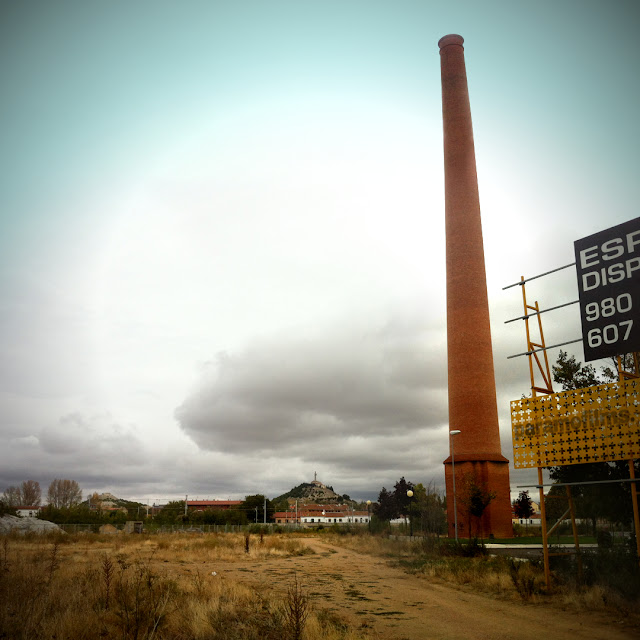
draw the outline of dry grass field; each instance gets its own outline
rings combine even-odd
[[[0,539],[0,638],[25,639],[48,638],[76,640],[106,638],[141,639],[299,639],[313,640],[317,638],[355,640],[364,636],[350,631],[339,617],[312,606],[296,575],[292,576],[285,591],[278,593],[245,585],[241,581],[231,580],[212,569],[221,563],[240,560],[247,567],[265,560],[275,560],[311,553],[305,544],[286,536],[251,536],[248,552],[245,537],[237,534],[140,536],[136,535],[89,535],[22,538],[7,536]]]
[[[319,536],[215,534],[118,535],[104,536],[91,534],[25,538],[8,536],[0,539],[0,638],[75,640],[100,638],[226,640],[278,639],[309,640],[422,640],[428,638],[490,640],[549,637],[555,640],[618,640],[639,636],[637,606],[620,601],[596,588],[546,594],[539,568],[526,562],[515,566],[504,558],[473,558],[426,556],[417,544],[367,536]]]

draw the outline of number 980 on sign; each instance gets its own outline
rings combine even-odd
[[[585,314],[586,320],[590,322],[598,320],[600,318],[607,318],[619,313],[626,313],[632,309],[632,296],[628,293],[624,293],[614,298],[606,298],[599,302],[594,302],[588,303],[585,307]]]

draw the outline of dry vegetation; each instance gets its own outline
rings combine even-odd
[[[554,572],[550,589],[546,586],[542,561],[522,561],[508,557],[492,556],[484,552],[481,546],[452,545],[447,541],[436,538],[426,538],[421,541],[413,541],[367,536],[332,535],[325,538],[333,544],[346,547],[358,552],[387,558],[393,565],[401,567],[414,574],[460,586],[468,586],[475,591],[505,598],[544,603],[577,610],[598,611],[627,616],[636,616],[640,606],[640,592],[637,587],[638,577],[630,557],[622,560],[629,570],[628,575],[622,575],[612,557],[609,571],[601,566],[603,580],[599,582],[598,577],[580,580],[569,571]],[[634,583],[629,577],[632,573],[636,574]]]
[[[294,577],[286,594],[263,593],[220,576],[211,569],[217,561],[242,557],[249,563],[271,557],[286,557],[311,553],[306,546],[287,536],[252,536],[247,547],[245,536],[229,534],[200,536],[170,535],[149,537],[128,535],[100,536],[90,535],[41,537],[3,537],[0,544],[0,637],[23,639],[49,638],[83,640],[97,638],[237,640],[301,639],[356,640],[364,637],[348,629],[344,622],[325,611],[314,609],[304,589]]]
[[[399,566],[412,573],[459,586],[466,585],[480,592],[518,597],[527,600],[545,591],[543,570],[537,563],[523,563],[504,558],[470,554],[466,557],[448,549],[437,538],[427,539],[423,542],[413,542],[375,537],[359,539],[345,536],[336,536],[331,539],[332,544],[340,545],[359,552],[388,558],[393,565]]]
[[[275,591],[280,558],[294,560],[302,580],[307,562],[313,563],[321,556],[297,557],[315,553],[303,540],[289,535],[210,534],[112,535],[80,534],[30,537],[10,536],[0,537],[0,638],[48,638],[81,640],[99,638],[237,640],[303,640],[330,639],[355,640],[367,638],[365,626],[349,627],[335,606],[330,611],[319,607],[322,598],[316,593],[310,594],[291,571],[292,565],[281,572],[280,591]],[[541,564],[473,553],[482,549],[455,547],[437,538],[414,542],[364,535],[340,535],[324,532],[312,546],[330,550],[341,546],[363,554],[385,558],[389,563],[427,580],[456,585],[506,600],[533,602],[593,612],[602,611],[635,619],[639,594],[624,595],[595,582],[588,585],[559,580],[547,591]],[[249,578],[255,566],[271,567],[269,590],[260,590],[232,577],[229,571],[216,572],[216,567],[228,562]],[[340,584],[339,577],[332,573],[330,582]],[[330,596],[325,605],[335,605]]]

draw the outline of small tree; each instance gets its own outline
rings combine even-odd
[[[556,364],[552,366],[553,376],[555,382],[561,384],[563,390],[567,390],[578,389],[600,384],[601,382],[597,375],[595,368],[591,365],[582,366],[582,363],[576,360],[575,356],[568,356],[567,352],[560,350]]]
[[[409,513],[409,507],[410,501],[406,491],[415,489],[413,483],[407,482],[403,476],[394,486],[393,494],[383,487],[379,495],[377,503],[372,510],[374,514],[380,521],[388,521],[402,516],[406,519]]]
[[[437,490],[433,481],[425,487],[419,482],[414,488],[414,497],[417,503],[417,508],[420,515],[420,526],[422,530],[430,533],[434,533],[439,535],[446,532],[446,526],[445,499]]]
[[[21,501],[24,506],[32,506],[36,507],[41,505],[41,489],[38,481],[28,480],[22,482],[20,491],[21,495]]]
[[[49,505],[55,508],[69,508],[79,504],[82,500],[82,492],[78,484],[75,480],[63,479],[54,479],[49,486],[47,497]]]
[[[398,508],[393,494],[388,491],[384,486],[379,495],[377,503],[374,506],[373,511],[376,517],[381,521],[390,521],[398,516]]]
[[[517,499],[513,503],[514,511],[517,518],[521,519],[525,519],[525,526],[528,530],[528,519],[534,514],[533,504],[528,491],[521,491]]]
[[[462,491],[459,499],[467,513],[469,538],[471,538],[471,523],[472,517],[476,517],[476,537],[478,534],[478,529],[482,535],[481,520],[482,516],[489,505],[496,497],[496,492],[487,490],[486,485],[477,483],[474,473],[467,473],[463,476],[462,483]]]
[[[284,609],[284,626],[286,630],[286,637],[292,640],[300,640],[303,636],[303,631],[311,608],[308,596],[299,582],[296,575],[294,573],[294,579],[287,592],[287,596]]]
[[[22,501],[21,496],[21,492],[19,487],[9,486],[4,491],[2,497],[2,501],[5,506],[9,508],[13,508],[17,506],[20,506]]]
[[[407,496],[407,492],[410,490],[414,491],[414,484],[405,480],[404,475],[394,486],[394,499],[396,503],[399,514],[406,519],[408,514],[409,514],[411,501],[412,499]]]
[[[184,522],[188,519],[188,515],[185,516],[185,500],[180,500],[178,501],[170,501],[154,516],[154,521],[160,524],[171,524]]]
[[[240,509],[244,510],[247,515],[247,520],[252,521],[263,522],[265,513],[264,514],[265,496],[261,494],[257,494],[255,495],[248,495],[240,506]],[[272,502],[267,499],[266,502],[266,521],[270,523],[273,519],[274,511]]]

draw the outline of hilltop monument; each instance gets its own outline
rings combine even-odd
[[[501,452],[481,221],[472,125],[462,36],[448,35],[439,40],[441,64],[444,146],[447,306],[449,429],[460,432],[450,436],[450,454],[453,441],[454,466],[451,455],[444,461],[448,511],[448,532],[452,538],[455,534],[453,471],[455,465],[455,477],[458,535],[462,537],[479,534],[483,536],[512,537],[509,464]],[[469,492],[474,486],[496,494],[480,519],[469,514]]]

